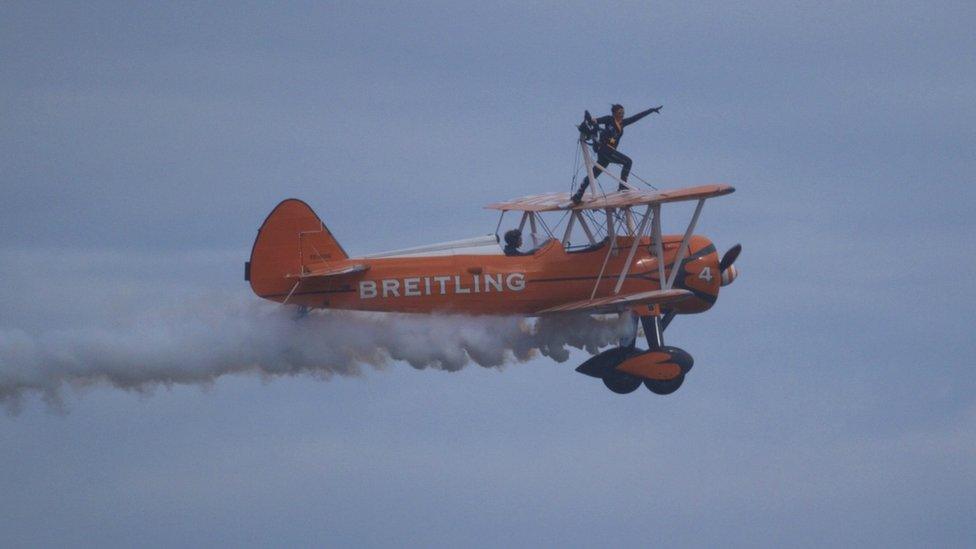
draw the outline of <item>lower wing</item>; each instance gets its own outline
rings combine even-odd
[[[618,295],[607,297],[572,302],[545,309],[537,312],[537,314],[547,314],[569,312],[607,313],[618,312],[642,305],[652,306],[676,302],[693,296],[691,291],[680,289],[673,289],[669,290],[658,290]]]

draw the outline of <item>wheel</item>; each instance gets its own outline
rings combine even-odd
[[[682,371],[682,375],[686,374],[693,368],[694,360],[692,356],[684,350],[677,347],[669,346],[665,346],[660,349],[672,355],[672,361],[680,366]]]
[[[668,395],[673,393],[679,389],[683,383],[685,377],[683,374],[675,378],[667,381],[651,380],[644,380],[643,382],[646,387],[652,392],[659,395]]]
[[[641,379],[621,372],[608,372],[602,379],[606,387],[615,393],[620,394],[628,394],[636,390],[641,385]]]

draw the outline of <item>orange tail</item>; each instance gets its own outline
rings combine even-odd
[[[254,292],[261,296],[286,294],[304,271],[304,265],[345,259],[349,257],[321,220],[305,202],[297,199],[287,199],[278,204],[268,216],[259,230],[253,246],[250,260],[245,267],[245,279],[249,281]]]

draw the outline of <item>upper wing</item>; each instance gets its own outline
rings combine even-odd
[[[613,296],[573,302],[541,310],[536,314],[546,314],[566,312],[609,313],[622,311],[636,305],[646,305],[650,306],[676,302],[692,296],[692,292],[681,289],[672,289],[670,290],[658,290],[626,294],[621,294]]]
[[[735,190],[733,186],[722,184],[713,184],[662,191],[648,191],[632,190],[607,193],[575,205],[571,202],[569,193],[551,193],[524,197],[497,203],[490,204],[485,208],[506,211],[543,212],[570,209],[604,209],[657,204],[680,201],[706,199],[731,193]]]

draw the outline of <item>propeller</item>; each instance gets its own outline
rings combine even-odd
[[[733,264],[741,252],[742,248],[741,244],[736,244],[727,251],[723,256],[720,262],[719,267],[720,272],[725,270]]]

